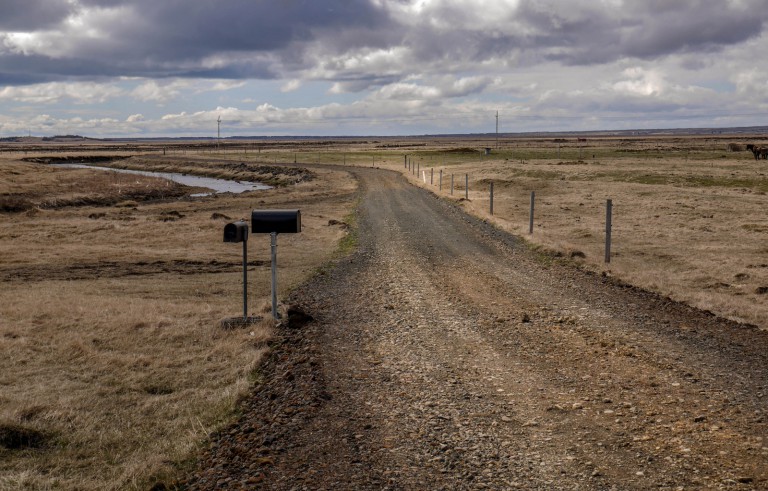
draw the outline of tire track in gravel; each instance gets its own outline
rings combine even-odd
[[[760,489],[768,486],[768,439],[766,419],[768,333],[718,319],[714,316],[567,266],[542,263],[509,236],[416,188],[395,173],[358,169],[363,196],[360,208],[360,250],[328,273],[295,291],[291,298],[316,320],[285,336],[303,347],[275,359],[283,375],[285,395],[255,391],[243,420],[229,434],[271,434],[250,458],[234,464],[218,456],[206,459],[208,480],[191,481],[196,489],[258,485],[270,489]],[[275,423],[254,422],[260,412],[274,411],[276,403],[287,416]],[[214,444],[227,449],[231,439]]]

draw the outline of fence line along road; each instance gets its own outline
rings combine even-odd
[[[612,217],[613,203],[611,198],[606,201],[606,208],[605,227],[604,262],[608,265],[611,261],[612,229],[613,215]],[[529,235],[533,235],[534,229],[535,205],[536,194],[535,190],[530,192],[530,202],[528,222],[528,231]],[[490,180],[489,187],[489,214],[495,217],[494,202],[494,182]],[[465,200],[469,200],[469,174],[465,172]],[[442,188],[443,169],[439,169],[438,192],[442,192]],[[454,195],[454,175],[452,172],[451,179],[450,195]],[[434,166],[430,170],[430,185],[434,186]],[[422,181],[426,184],[426,172],[423,172]],[[418,179],[418,172],[416,174]]]

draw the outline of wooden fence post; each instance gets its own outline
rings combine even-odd
[[[453,195],[454,193],[454,174],[451,174],[451,185],[450,194]]]
[[[492,180],[490,183],[490,215],[494,215],[494,184]]]
[[[442,180],[443,172],[442,168],[439,172],[439,191],[442,191]]]
[[[529,234],[533,234],[534,226],[534,215],[535,195],[535,191],[532,191],[530,197],[530,204],[529,227]]]
[[[611,246],[612,212],[612,200],[608,199],[606,203],[606,214],[605,237],[605,263],[610,263],[611,257]]]

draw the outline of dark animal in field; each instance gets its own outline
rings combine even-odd
[[[762,156],[763,159],[768,159],[768,147],[761,147],[754,144],[747,144],[745,148],[753,153],[755,160],[759,160]]]
[[[727,146],[727,150],[733,152],[740,152],[746,150],[746,148],[743,144],[735,143],[729,143]]]

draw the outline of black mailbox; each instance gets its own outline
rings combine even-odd
[[[299,233],[301,230],[301,217],[300,210],[253,210],[251,225],[252,233],[264,233],[268,234],[275,233]]]
[[[224,242],[234,242],[232,243],[246,242],[248,238],[248,224],[244,221],[239,221],[225,225],[224,232]]]

